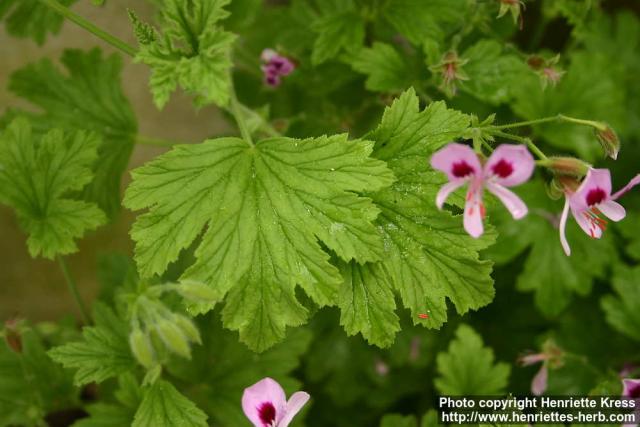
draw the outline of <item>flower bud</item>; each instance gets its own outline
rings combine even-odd
[[[524,7],[524,3],[520,0],[499,0],[500,4],[500,10],[499,8],[498,19],[508,13],[511,13],[513,19],[515,24],[519,25],[520,28],[522,28],[523,24],[521,13]]]
[[[558,175],[580,178],[584,177],[592,166],[587,163],[579,159],[571,157],[550,157],[547,162],[548,163],[542,163],[555,174]]]
[[[614,130],[610,126],[606,124],[601,124],[604,126],[595,128],[595,132],[596,136],[607,156],[615,160],[616,160],[620,149],[620,142],[618,137]]]
[[[216,292],[210,287],[202,283],[194,281],[183,281],[176,288],[179,294],[186,300],[193,303],[200,303],[204,302],[209,303],[216,300]]]
[[[168,350],[188,359],[192,358],[188,339],[180,327],[170,320],[164,319],[160,319],[155,327],[156,332]]]
[[[135,328],[130,334],[129,339],[130,347],[137,361],[143,366],[148,369],[152,368],[156,364],[155,353],[151,342],[147,334],[146,334],[139,328]]]
[[[456,82],[470,79],[462,69],[462,66],[468,62],[468,60],[460,59],[455,51],[449,51],[444,55],[439,63],[430,67],[430,70],[435,73],[441,75],[442,82],[439,88],[449,96],[453,96],[457,91]]]
[[[174,319],[176,325],[182,330],[183,334],[187,337],[189,341],[194,342],[200,344],[202,343],[201,338],[199,331],[195,325],[190,319],[186,317],[181,315],[177,315]]]

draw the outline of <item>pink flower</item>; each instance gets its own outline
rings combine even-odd
[[[288,58],[279,54],[274,49],[264,49],[261,55],[262,64],[261,68],[264,74],[264,80],[265,84],[275,87],[281,84],[281,77],[291,74],[295,68],[295,64]]]
[[[519,358],[518,361],[521,366],[528,366],[542,362],[542,364],[539,370],[534,377],[531,384],[531,393],[537,396],[543,395],[546,390],[548,378],[548,369],[547,362],[550,358],[550,355],[543,353],[537,353],[535,354],[528,354]]]
[[[274,380],[267,377],[244,390],[242,401],[243,411],[255,427],[287,427],[294,417],[306,403],[310,397],[308,393],[300,391],[293,394],[287,402],[285,393],[281,386]]]
[[[451,143],[434,154],[431,160],[432,167],[445,173],[450,181],[441,188],[437,195],[436,204],[441,209],[448,195],[469,181],[464,212],[464,228],[474,238],[479,237],[484,231],[482,221],[485,215],[485,209],[482,199],[484,187],[500,199],[515,219],[521,219],[528,213],[527,208],[523,201],[506,187],[516,186],[523,183],[529,179],[534,169],[534,159],[524,145],[502,145],[498,146],[483,166],[479,157],[471,148],[463,144]]]
[[[640,379],[623,379],[623,389],[621,397],[625,398],[629,398],[635,400],[636,406],[634,413],[636,420],[640,419],[640,407],[638,407],[638,403],[640,403]],[[634,423],[632,424],[625,424],[621,427],[637,427],[639,423]]]
[[[569,209],[583,231],[595,239],[599,239],[606,228],[607,222],[602,216],[616,222],[622,220],[626,214],[625,210],[616,200],[640,182],[640,175],[635,176],[625,187],[612,195],[611,175],[609,169],[590,169],[584,180],[574,193],[570,188],[565,189],[566,199],[560,222],[560,237],[563,249],[568,256],[572,253],[567,240],[565,232]]]

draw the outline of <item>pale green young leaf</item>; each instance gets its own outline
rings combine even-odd
[[[429,39],[442,40],[446,34],[448,28],[453,28],[463,23],[465,16],[465,11],[468,6],[466,0],[432,0],[428,1],[418,0],[391,0],[386,2],[383,11],[383,15],[395,28],[401,34],[414,44],[420,44]]]
[[[481,40],[464,51],[462,58],[468,61],[463,67],[464,72],[468,75],[468,80],[460,82],[460,89],[477,97],[477,98],[492,104],[498,104],[510,101],[513,97],[513,88],[524,78],[530,77],[533,73],[524,62],[524,61],[514,54],[505,53],[502,44],[494,40]]]
[[[301,389],[301,383],[290,374],[300,365],[300,357],[307,352],[312,338],[310,331],[304,328],[299,328],[288,334],[284,341],[263,353],[257,355],[238,342],[238,334],[223,328],[217,315],[213,312],[200,318],[198,324],[202,334],[203,344],[194,348],[191,361],[177,359],[166,367],[173,377],[192,384],[199,384],[193,389],[198,390],[189,396],[210,416],[213,425],[228,426],[240,426],[247,421],[240,405],[234,402],[240,402],[245,388],[268,376],[278,381],[289,395]]]
[[[436,193],[446,178],[431,169],[428,162],[431,155],[438,149],[463,134],[469,123],[468,116],[446,108],[444,102],[437,102],[420,112],[418,98],[413,90],[408,90],[385,111],[381,125],[367,137],[377,142],[372,156],[387,162],[398,179],[390,188],[377,192],[371,196],[381,213],[375,221],[384,241],[384,254],[378,268],[369,268],[362,287],[368,289],[389,286],[398,292],[405,307],[411,310],[413,321],[431,328],[439,328],[447,319],[446,297],[450,299],[460,314],[486,305],[492,301],[494,292],[491,276],[492,264],[479,258],[479,251],[484,249],[495,239],[491,227],[481,239],[473,239],[466,234],[462,226],[462,218],[437,209],[435,202]],[[394,303],[381,304],[379,299],[364,300],[371,310],[386,311],[385,319],[392,325]],[[380,335],[375,342],[369,337],[370,342],[382,346],[390,344],[389,335]],[[343,311],[354,310],[352,302],[343,300],[340,305]],[[361,319],[358,324],[364,333],[370,326]],[[429,314],[429,320],[417,320],[420,313]],[[351,333],[355,333],[358,329],[352,328]]]
[[[132,427],[172,427],[176,426],[185,427],[207,427],[207,415],[201,410],[190,400],[178,391],[170,382],[163,380],[158,380],[144,391],[144,397],[135,415],[132,425]]]
[[[4,19],[7,32],[13,36],[21,38],[32,38],[39,46],[44,43],[48,33],[57,34],[61,28],[64,18],[58,13],[38,0],[3,0],[0,4],[0,19]],[[76,2],[76,0],[60,0],[61,5],[68,6]]]
[[[458,327],[455,338],[451,341],[447,352],[439,353],[437,357],[437,370],[439,375],[435,380],[435,386],[441,394],[462,396],[475,395],[502,395],[507,384],[510,372],[510,365],[501,362],[495,363],[492,349],[484,346],[481,336],[470,327],[463,324]]]
[[[150,66],[152,71],[150,85],[156,107],[161,108],[168,102],[171,95],[179,85],[185,92],[195,96],[194,102],[198,107],[213,103],[222,106],[227,105],[231,86],[230,75],[231,62],[230,55],[235,36],[220,27],[219,21],[226,18],[229,13],[223,9],[231,0],[192,0],[188,1],[165,0],[160,13],[161,30],[157,38],[141,45],[135,60]]]
[[[50,358],[68,368],[77,368],[74,379],[75,384],[79,386],[92,382],[99,383],[107,379],[129,371],[136,365],[129,349],[127,324],[122,320],[106,305],[99,303],[94,306],[94,316],[95,326],[89,326],[82,328],[83,340],[66,344],[56,347],[49,351]]]
[[[382,419],[380,423],[380,427],[418,427],[417,421],[414,416],[406,416],[398,414],[386,414]]]
[[[535,206],[526,218],[515,222],[504,209],[490,210],[490,217],[493,223],[497,225],[499,236],[498,242],[487,252],[497,263],[506,263],[530,248],[522,272],[517,276],[516,285],[520,291],[535,292],[534,301],[539,310],[547,316],[556,316],[567,307],[573,298],[573,294],[588,295],[596,278],[604,278],[607,270],[617,259],[611,234],[606,232],[601,240],[590,239],[569,217],[566,232],[573,254],[569,257],[564,254],[560,241],[558,225],[563,200],[554,202],[546,195],[544,185],[541,181],[533,181],[522,186],[518,193],[528,206]]]
[[[0,426],[44,426],[44,418],[48,413],[65,408],[77,399],[77,390],[72,385],[71,376],[64,372],[63,368],[52,361],[47,355],[41,338],[32,328],[26,327],[20,330],[21,353],[17,353],[7,345],[4,339],[0,341]]]
[[[93,178],[91,167],[97,157],[97,148],[100,142],[96,135],[82,131],[72,132],[65,132],[59,129],[51,130],[41,138],[36,138],[32,133],[30,122],[23,118],[17,118],[0,134],[0,202],[14,208],[21,226],[29,236],[27,242],[29,252],[33,257],[40,256],[51,259],[58,255],[68,254],[77,250],[75,239],[82,237],[86,231],[95,229],[106,221],[105,215],[95,204],[72,199],[69,194],[80,191]]]
[[[616,295],[606,295],[601,300],[601,306],[604,311],[608,323],[614,328],[620,332],[640,342],[640,267],[636,267],[630,268],[619,266],[615,271],[613,278],[612,285]]]
[[[409,71],[406,63],[404,59],[393,46],[385,43],[375,42],[371,48],[363,48],[351,58],[351,65],[353,69],[368,76],[366,82],[366,88],[372,91],[388,92],[399,91],[405,88],[409,82]]]
[[[118,55],[104,57],[98,48],[86,52],[79,50],[65,50],[60,60],[68,72],[62,73],[47,59],[28,65],[12,74],[9,83],[10,90],[40,108],[42,112],[34,113],[11,109],[9,116],[24,115],[32,118],[35,133],[42,134],[53,128],[58,127],[68,130],[85,130],[93,132],[101,136],[102,140],[98,150],[98,159],[94,166],[94,178],[84,190],[85,201],[95,202],[112,218],[120,208],[120,184],[121,176],[127,166],[133,148],[137,127],[136,119],[129,103],[123,94],[120,84],[121,61]]]
[[[354,4],[352,0],[342,0],[339,2],[332,2],[332,8],[326,7],[322,10],[322,16],[315,21],[313,25],[313,30],[318,34],[314,44],[311,60],[314,65],[320,64],[330,59],[334,58],[343,51],[350,53],[356,52],[363,46],[365,34],[365,23],[357,8]]]
[[[369,158],[373,143],[359,140],[349,141],[345,135],[302,140],[275,138],[264,140],[250,148],[245,141],[235,138],[223,138],[196,145],[179,146],[133,172],[133,183],[126,192],[125,205],[134,210],[149,208],[149,212],[140,216],[133,227],[132,236],[136,243],[136,260],[143,276],[159,274],[207,227],[196,253],[197,262],[185,272],[183,278],[199,281],[213,287],[220,302],[227,294],[223,315],[226,327],[239,330],[241,339],[254,349],[264,350],[283,338],[286,326],[301,325],[308,314],[295,295],[297,284],[319,305],[335,305],[341,278],[338,269],[329,263],[329,256],[319,244],[318,239],[345,261],[354,259],[360,262],[379,260],[383,252],[382,242],[372,222],[378,211],[369,199],[358,196],[354,192],[379,189],[391,183],[394,177],[383,162]]]

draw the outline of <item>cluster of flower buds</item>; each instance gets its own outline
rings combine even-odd
[[[195,343],[200,344],[201,340],[200,333],[191,319],[184,315],[172,311],[158,298],[165,290],[173,290],[172,287],[177,285],[168,284],[152,286],[142,295],[138,296],[132,304],[131,332],[129,338],[131,350],[139,363],[148,369],[152,369],[161,363],[168,353],[173,353],[185,358],[191,358],[191,344]]]
[[[261,56],[262,65],[261,66],[264,76],[264,83],[269,86],[276,87],[280,85],[282,77],[290,75],[296,68],[295,63],[291,60],[272,49],[263,49]]]
[[[440,76],[441,80],[440,89],[441,90],[450,97],[455,95],[457,91],[457,82],[468,80],[468,77],[462,68],[469,60],[461,59],[455,51],[448,51],[442,58],[440,62],[429,67],[432,72]]]
[[[555,55],[554,57],[547,59],[538,55],[530,55],[527,60],[527,64],[532,70],[538,74],[543,88],[545,89],[547,85],[556,86],[565,72],[557,66],[560,59],[560,55]]]

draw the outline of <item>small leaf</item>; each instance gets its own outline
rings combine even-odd
[[[505,363],[494,363],[494,355],[491,349],[483,346],[482,338],[470,327],[466,325],[460,325],[456,332],[456,338],[452,340],[446,353],[439,353],[437,357],[437,370],[440,376],[435,379],[435,386],[441,394],[462,396],[477,395],[502,395],[507,385],[511,367]]]
[[[144,392],[144,397],[135,415],[132,425],[132,427],[172,427],[176,426],[187,427],[204,427],[208,426],[207,421],[208,416],[191,401],[182,394],[170,383],[164,380],[158,380]]]
[[[39,0],[4,0],[0,6],[0,19],[5,18],[6,31],[13,36],[21,38],[32,38],[39,46],[44,43],[48,33],[55,34],[59,32],[64,20],[63,16],[46,5]],[[77,1],[75,0],[58,0],[64,6],[69,6]]]
[[[151,27],[134,20],[134,30],[141,44],[135,60],[151,67],[152,73],[150,84],[155,104],[159,108],[163,108],[178,85],[188,93],[195,95],[194,105],[201,106],[213,103],[222,106],[228,105],[230,86],[231,51],[235,36],[221,29],[218,22],[226,18],[229,13],[223,9],[231,0],[195,0],[191,1],[167,0],[162,3],[160,35],[152,37]]]
[[[368,76],[366,83],[366,88],[372,91],[379,91],[383,92],[398,91],[403,89],[408,85],[410,77],[407,65],[404,59],[393,46],[385,43],[375,42],[371,48],[362,48],[351,60],[351,65],[353,69]]]
[[[135,362],[129,350],[127,335],[127,325],[106,305],[100,303],[94,306],[94,314],[95,326],[83,328],[83,341],[69,343],[55,348],[49,351],[49,355],[57,362],[68,368],[78,368],[73,381],[79,386],[92,382],[99,383],[107,379],[129,371],[135,366]]]
[[[364,22],[352,0],[342,0],[339,2],[335,3],[336,8],[329,13],[324,13],[313,25],[313,30],[319,34],[315,41],[311,58],[313,65],[318,65],[336,57],[340,53],[344,50],[348,53],[353,53],[358,51],[362,46],[364,42],[365,32],[365,26]]]
[[[82,237],[86,231],[95,229],[106,221],[104,213],[94,204],[72,199],[68,193],[81,190],[92,178],[91,166],[97,157],[97,148],[100,142],[96,135],[80,131],[76,132],[64,132],[58,129],[51,130],[38,141],[32,133],[30,123],[23,117],[14,120],[0,136],[0,201],[14,208],[22,228],[30,235],[27,241],[30,254],[34,257],[41,256],[51,259],[58,255],[68,254],[77,251],[75,239]]]

